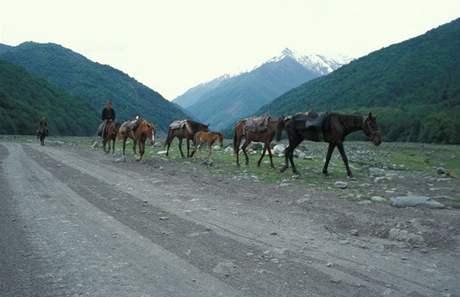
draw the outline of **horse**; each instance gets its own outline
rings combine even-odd
[[[219,141],[221,147],[223,147],[223,141],[224,137],[222,133],[216,132],[210,132],[200,131],[196,133],[195,132],[194,141],[195,144],[194,149],[191,154],[191,158],[196,153],[198,149],[202,144],[207,143],[208,147],[208,159],[211,157],[213,144],[217,141]]]
[[[141,161],[145,151],[145,142],[148,138],[150,141],[150,145],[154,145],[155,141],[156,129],[154,125],[143,119],[140,118],[135,120],[138,122],[136,123],[137,127],[133,130],[129,128],[133,121],[127,121],[122,124],[118,132],[118,139],[121,139],[123,143],[123,158],[125,158],[125,154],[126,142],[129,137],[133,140],[133,151],[136,156],[136,147],[138,143],[139,149],[139,156],[135,161]]]
[[[112,141],[112,154],[116,153],[115,152],[115,144],[118,132],[121,125],[120,123],[109,120],[106,124],[105,126],[105,130],[103,134],[103,149],[105,153],[109,153],[110,151],[110,141]],[[109,144],[107,147],[107,143]]]
[[[39,123],[39,127],[36,132],[37,134],[37,139],[41,140],[40,141],[40,143],[43,147],[44,143],[45,137],[48,136],[48,123],[47,118],[43,117],[44,118],[41,118]]]
[[[251,119],[243,119],[237,122],[234,129],[233,143],[234,151],[236,155],[236,162],[237,166],[240,166],[239,159],[239,151],[242,138],[245,138],[245,142],[243,144],[241,148],[245,156],[246,161],[245,162],[247,166],[249,164],[249,160],[248,156],[246,152],[246,148],[252,141],[264,143],[264,148],[260,158],[257,163],[257,166],[260,167],[261,162],[265,155],[267,150],[269,155],[270,160],[271,168],[275,168],[272,157],[272,153],[270,148],[270,144],[274,138],[276,132],[278,128],[280,119],[275,119],[267,118],[268,120],[267,125],[265,130],[261,131],[252,131],[246,128],[246,124]]]
[[[173,121],[169,126],[167,138],[165,142],[165,146],[167,146],[166,156],[170,155],[169,154],[169,149],[172,142],[176,136],[179,140],[179,150],[181,154],[182,158],[185,158],[182,150],[182,140],[185,138],[187,142],[187,157],[190,157],[190,140],[192,140],[193,144],[196,145],[194,140],[194,136],[196,132],[203,131],[208,132],[208,125],[203,124],[198,122],[186,119],[188,120]]]
[[[375,117],[370,112],[367,117],[354,115],[348,115],[336,113],[327,113],[318,130],[314,127],[300,129],[296,123],[295,117],[288,117],[278,122],[277,140],[280,141],[282,129],[286,130],[289,141],[289,145],[285,150],[285,165],[279,170],[283,172],[288,168],[290,163],[294,174],[299,175],[293,160],[293,153],[296,147],[304,140],[309,140],[317,142],[322,141],[329,143],[325,163],[322,172],[325,176],[328,176],[328,166],[333,152],[336,146],[341,155],[343,161],[345,165],[348,177],[352,177],[352,173],[349,167],[348,159],[345,153],[343,142],[345,141],[345,137],[349,134],[356,131],[363,131],[367,137],[371,139],[376,146],[380,145],[382,141]]]

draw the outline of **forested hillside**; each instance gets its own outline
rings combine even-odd
[[[27,42],[0,53],[0,58],[23,67],[36,76],[43,78],[82,101],[90,104],[91,108],[101,110],[108,99],[112,100],[118,116],[117,120],[124,120],[140,115],[158,124],[164,131],[172,120],[188,117],[177,105],[166,100],[158,93],[145,86],[126,74],[110,66],[96,63],[73,51],[56,44],[49,43],[45,44],[31,42]]]
[[[95,110],[84,104],[78,104],[77,100],[64,92],[57,89],[45,80],[36,77],[27,72],[24,68],[7,62],[0,59],[0,134],[34,134],[38,126],[39,119],[44,116],[48,117],[49,122],[50,135],[93,135],[97,126],[97,120],[98,116]]]

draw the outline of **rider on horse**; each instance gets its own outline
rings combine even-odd
[[[115,119],[115,112],[113,108],[112,107],[112,103],[109,99],[109,101],[107,101],[106,106],[103,110],[101,116],[102,121],[103,121],[100,126],[100,128],[101,136],[104,137],[105,129],[106,126],[109,121],[114,121]]]
[[[108,100],[105,107],[102,111],[101,116],[102,123],[99,126],[97,132],[97,136],[104,138],[105,130],[106,130],[106,126],[109,121],[114,121],[115,119],[115,110],[112,108],[112,104],[111,100]],[[93,145],[95,148],[98,144],[98,140],[97,139],[96,141]]]

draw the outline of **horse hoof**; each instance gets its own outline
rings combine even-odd
[[[285,172],[288,167],[286,166],[282,166],[284,167],[280,168],[280,172],[282,173]]]
[[[330,176],[329,175],[329,173],[327,172],[323,172],[323,175],[326,177]]]
[[[300,174],[297,170],[293,170],[293,175],[296,176],[300,176]]]

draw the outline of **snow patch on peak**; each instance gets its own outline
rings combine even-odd
[[[343,65],[348,63],[352,60],[344,56],[330,57],[321,54],[309,53],[302,54],[285,47],[282,51],[280,55],[276,56],[271,59],[267,61],[267,63],[274,62],[278,62],[288,57],[294,59],[306,68],[314,71],[319,73],[323,75],[327,74],[337,69]]]

